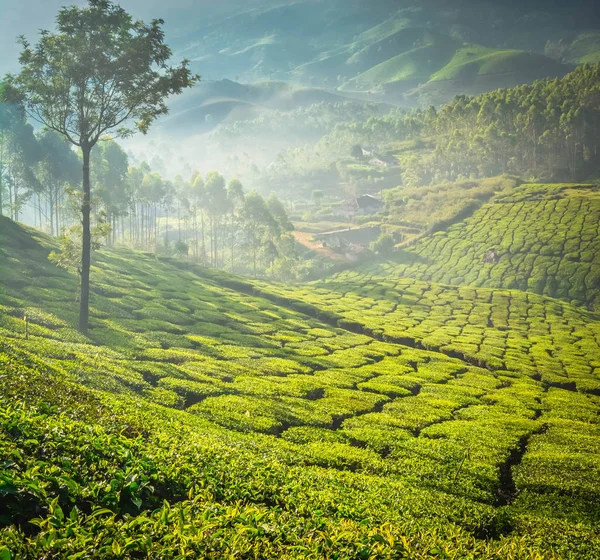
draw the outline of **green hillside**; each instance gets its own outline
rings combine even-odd
[[[406,275],[419,279],[452,284],[517,289],[543,294],[567,300],[596,309],[600,308],[600,283],[598,227],[600,216],[600,198],[596,185],[524,185],[510,194],[502,195],[477,210],[471,218],[451,226],[448,230],[424,237],[405,253],[404,262],[386,270],[396,276]],[[485,262],[485,254],[492,250],[496,251],[497,257],[490,262]],[[377,265],[372,270],[380,271]]]
[[[379,0],[367,3],[342,1],[318,2],[300,0],[290,4],[258,6],[223,19],[217,18],[181,39],[181,53],[192,60],[192,65],[211,80],[226,78],[250,82],[267,78],[292,81],[307,86],[334,89],[358,95],[377,92],[383,101],[401,104],[417,103],[417,93],[434,94],[436,103],[450,101],[456,93],[472,94],[534,81],[539,78],[563,76],[575,64],[595,61],[598,50],[595,23],[587,16],[588,8],[567,10],[562,5],[542,6],[530,2],[503,4],[484,2],[475,5],[454,0],[443,2],[436,0],[427,3],[408,1],[401,4],[390,0]],[[429,87],[410,96],[408,92],[429,82]]]
[[[448,51],[447,46],[430,44],[410,50],[373,67],[342,86],[341,90],[364,89],[373,88],[385,84],[395,83],[397,85],[403,85],[407,89],[415,87],[421,82],[427,82],[433,70],[438,68],[446,62],[452,55],[452,51]]]
[[[589,63],[590,64],[594,64],[600,62],[600,32],[595,32],[583,33],[577,36],[575,40],[570,45],[566,52],[567,57],[574,62],[581,64]]]
[[[499,74],[537,72],[544,72],[563,71],[565,67],[542,56],[529,54],[518,50],[499,50],[476,46],[470,46],[457,50],[451,61],[444,68],[430,76],[433,81],[466,79],[489,74]]]
[[[210,131],[223,122],[231,122],[251,120],[261,115],[281,111],[286,112],[320,103],[333,103],[346,100],[342,96],[322,89],[297,86],[278,81],[263,81],[252,84],[243,84],[229,80],[222,80],[214,82],[203,82],[174,100],[170,107],[170,112],[161,122],[161,128],[173,136],[180,137]]]
[[[476,556],[525,558],[554,553],[593,557],[600,549],[597,535],[598,396],[594,373],[568,369],[569,382],[553,379],[553,365],[542,360],[533,367],[481,368],[469,360],[419,349],[412,340],[383,342],[377,332],[357,332],[353,314],[346,321],[325,301],[346,282],[344,307],[367,318],[393,309],[398,321],[415,321],[417,296],[422,311],[431,299],[419,284],[392,287],[342,278],[284,299],[278,286],[259,284],[126,250],[98,252],[93,269],[92,323],[89,340],[74,332],[76,277],[53,267],[46,257],[52,242],[3,218],[0,222],[0,374],[2,411],[0,444],[8,460],[0,464],[1,519],[0,550],[6,558],[60,557],[94,549],[97,557],[237,556],[271,558]],[[505,336],[501,323],[503,294],[462,292],[458,300],[465,311],[472,299],[469,321],[477,326],[487,296],[495,324],[485,328],[490,343]],[[530,333],[562,326],[556,302],[539,298],[526,307]],[[565,305],[560,315],[576,328],[579,345],[596,343],[582,329],[597,333],[597,321]],[[556,358],[566,361],[574,355],[558,345]],[[393,305],[390,295],[407,304]],[[515,345],[507,339],[507,355]]]
[[[484,47],[478,45],[464,46],[447,36],[439,35],[428,35],[423,41],[422,45],[392,57],[366,71],[349,81],[340,88],[343,91],[364,90],[386,85],[386,91],[392,92],[408,91],[419,86],[418,91],[436,92],[436,102],[449,99],[456,93],[477,93],[498,87],[532,82],[536,79],[546,77],[560,77],[568,71],[568,66],[550,59],[542,55],[527,53],[519,50],[503,50]]]

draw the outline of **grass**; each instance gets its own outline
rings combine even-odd
[[[421,239],[404,254],[404,262],[396,267],[394,274],[451,284],[517,289],[564,299],[597,310],[600,305],[597,235],[600,212],[600,202],[596,186],[558,185],[523,185],[510,194],[497,197],[477,210],[471,217],[434,234]],[[496,251],[497,260],[485,261],[484,255],[492,249]]]
[[[567,52],[568,58],[574,62],[581,64],[594,64],[600,62],[600,33],[596,32],[581,33],[571,44]]]
[[[495,195],[507,189],[516,187],[519,183],[519,179],[508,176],[504,176],[473,181],[468,181],[452,183],[443,183],[426,187],[410,187],[402,186],[391,190],[386,193],[389,204],[389,216],[388,220],[392,225],[408,227],[423,234],[443,230],[453,224],[461,221],[472,214]]]
[[[493,49],[476,45],[472,45],[457,50],[454,56],[446,66],[431,76],[431,81],[454,80],[467,80],[479,76],[514,73],[521,75],[526,75],[532,73],[532,68],[536,78],[542,67],[551,73],[560,70],[560,64],[544,56],[516,50],[503,50]]]
[[[349,90],[370,88],[384,84],[406,82],[408,87],[414,87],[420,82],[427,82],[432,74],[447,64],[450,60],[457,47],[456,42],[446,36],[417,28],[410,28],[397,33],[394,39],[388,39],[384,42],[387,48],[393,50],[381,60],[372,60],[373,64],[364,65],[364,60],[367,55],[362,52],[356,53],[348,62],[363,63],[359,68],[367,67],[360,74],[345,84],[341,89]],[[381,49],[377,48],[376,53],[381,56]]]
[[[599,439],[597,380],[599,327],[597,317],[563,302],[518,292],[444,286],[348,271],[318,284],[292,286],[258,283],[178,262],[117,249],[96,253],[92,273],[92,324],[89,339],[75,333],[77,277],[53,267],[46,258],[53,242],[4,218],[0,222],[0,447],[4,460],[0,465],[0,556],[4,558],[62,557],[93,552],[96,557],[424,558],[465,557],[497,558],[595,557],[600,550],[595,512]],[[25,335],[24,311],[28,317],[28,339]]]

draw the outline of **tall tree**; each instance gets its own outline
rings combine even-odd
[[[90,174],[90,152],[101,137],[110,131],[121,137],[132,134],[135,128],[145,134],[157,116],[167,113],[166,98],[194,84],[200,77],[191,74],[186,60],[174,67],[167,65],[172,53],[164,41],[163,20],[157,19],[148,24],[135,20],[124,10],[108,0],[89,0],[86,8],[74,6],[61,9],[57,15],[57,32],[42,31],[38,43],[33,47],[22,37],[21,72],[14,80],[28,114],[50,129],[58,132],[81,149],[83,166],[81,289],[79,331],[87,335],[89,318],[89,283],[91,256],[90,207],[91,203]]]
[[[8,188],[8,199],[10,214],[13,220],[18,220],[22,209],[32,192],[40,190],[39,182],[34,173],[34,167],[41,157],[40,149],[32,127],[21,118],[13,123],[4,140],[6,150],[2,155],[2,173],[5,177],[5,182]]]
[[[241,212],[241,217],[244,231],[246,235],[246,243],[250,250],[252,256],[253,274],[256,278],[257,270],[257,260],[259,248],[268,238],[268,233],[278,227],[277,223],[269,211],[267,204],[262,196],[254,190],[245,196],[244,203]]]
[[[227,212],[229,204],[226,187],[225,180],[222,175],[215,171],[211,171],[207,174],[205,183],[206,199],[206,204],[209,211],[211,224],[211,231],[212,265],[218,268],[219,264],[218,253],[219,231],[222,216]]]
[[[18,122],[23,118],[22,112],[17,104],[10,102],[11,95],[9,91],[10,89],[7,82],[2,82],[0,85],[0,216],[2,216],[5,203],[5,193],[7,185],[7,179],[9,150],[13,131]]]
[[[60,231],[59,205],[64,193],[65,185],[73,185],[77,183],[79,176],[78,170],[80,163],[70,144],[59,134],[54,131],[46,131],[39,136],[39,143],[41,154],[41,159],[38,165],[38,173],[48,205],[48,216],[50,224],[50,231],[52,235],[58,235]]]
[[[206,192],[204,180],[199,172],[194,172],[189,186],[187,200],[192,215],[194,238],[194,253],[196,261],[202,261],[206,258],[205,235],[205,230],[204,215],[205,217]],[[198,226],[197,222],[198,216],[198,212],[200,212],[201,228],[201,253],[198,248]]]
[[[124,215],[127,211],[128,197],[126,186],[128,167],[128,157],[126,153],[118,143],[108,137],[107,139],[99,142],[92,152],[91,169],[95,182],[94,186],[98,197],[103,202],[107,222],[111,228],[109,235],[109,243],[114,243],[116,236],[117,218]]]
[[[230,249],[231,271],[234,272],[234,257],[236,233],[235,228],[235,216],[236,206],[244,201],[244,193],[243,186],[239,179],[235,178],[227,184],[227,195],[229,200],[231,224],[230,225]]]

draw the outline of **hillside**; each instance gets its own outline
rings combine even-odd
[[[598,555],[598,410],[598,317],[556,300],[513,292],[449,288],[423,283],[346,274],[313,286],[295,287],[247,281],[226,274],[123,249],[97,252],[92,272],[92,320],[89,340],[75,332],[77,276],[55,268],[46,258],[54,243],[49,238],[2,218],[0,222],[0,403],[0,445],[7,460],[0,464],[0,554],[5,558],[59,557],[94,550],[96,557],[236,556],[270,558],[375,557],[443,558],[448,557],[531,558],[536,556],[591,557]]]
[[[260,82],[248,85],[225,79],[213,82],[203,82],[172,101],[169,113],[160,123],[158,130],[170,136],[176,136],[180,141],[191,135],[209,132],[222,123],[251,120],[276,111],[286,112],[324,102],[333,103],[346,100],[340,95],[320,89],[294,86],[281,82],[270,81]]]
[[[419,96],[428,95],[437,103],[449,101],[456,93],[474,94],[533,81],[538,78],[563,76],[576,64],[595,61],[600,51],[597,38],[599,22],[591,5],[582,0],[568,9],[560,3],[516,2],[502,3],[482,2],[475,4],[454,0],[447,2],[432,0],[426,2],[378,0],[374,2],[318,1],[303,0],[290,3],[274,2],[256,6],[227,17],[217,18],[178,39],[178,52],[191,60],[193,67],[210,80],[230,79],[250,82],[267,79],[290,81],[306,86],[336,89],[362,98],[371,97],[391,103],[413,105],[419,102]]]
[[[600,280],[598,234],[598,225],[600,217],[600,198],[597,185],[523,185],[494,199],[480,208],[470,217],[432,235],[424,236],[414,245],[402,253],[399,264],[367,267],[368,272],[389,274],[396,277],[405,276],[449,284],[516,289],[557,297],[596,310],[600,309]],[[492,252],[496,254],[486,259]]]

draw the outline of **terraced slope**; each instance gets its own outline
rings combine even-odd
[[[299,309],[311,304],[314,314],[329,317],[334,324],[340,324],[353,331],[366,333],[379,339],[439,352],[494,371],[501,370],[508,375],[525,373],[551,386],[600,395],[600,315],[583,310],[561,301],[516,291],[447,286],[404,278],[377,277],[355,272],[343,272],[323,281],[293,290],[269,284],[261,287],[261,292]]]
[[[53,267],[46,258],[51,242],[2,218],[0,226],[0,446],[5,459],[0,465],[0,554],[22,559],[94,553],[96,557],[217,557],[221,556],[289,558],[358,557],[396,558],[475,557],[489,558],[592,557],[598,554],[598,429],[600,401],[593,388],[569,381],[563,387],[530,368],[501,370],[477,366],[465,355],[460,359],[382,338],[370,327],[357,334],[356,321],[344,321],[325,304],[332,290],[322,286],[295,302],[283,299],[281,287],[254,283],[123,250],[98,253],[93,271],[92,326],[89,340],[74,332],[76,277]],[[355,295],[347,297],[347,310],[361,304],[360,285]],[[371,295],[385,301],[385,292],[376,288]]]
[[[418,279],[450,284],[525,290],[562,299],[594,309],[600,309],[600,192],[597,186],[553,185],[526,185],[515,190],[512,194],[498,197],[492,203],[484,205],[470,218],[449,228],[447,232],[440,232],[422,239],[402,255],[401,264],[375,265],[364,269],[366,273],[396,277],[407,276]],[[496,252],[496,256],[485,256],[492,250]]]

